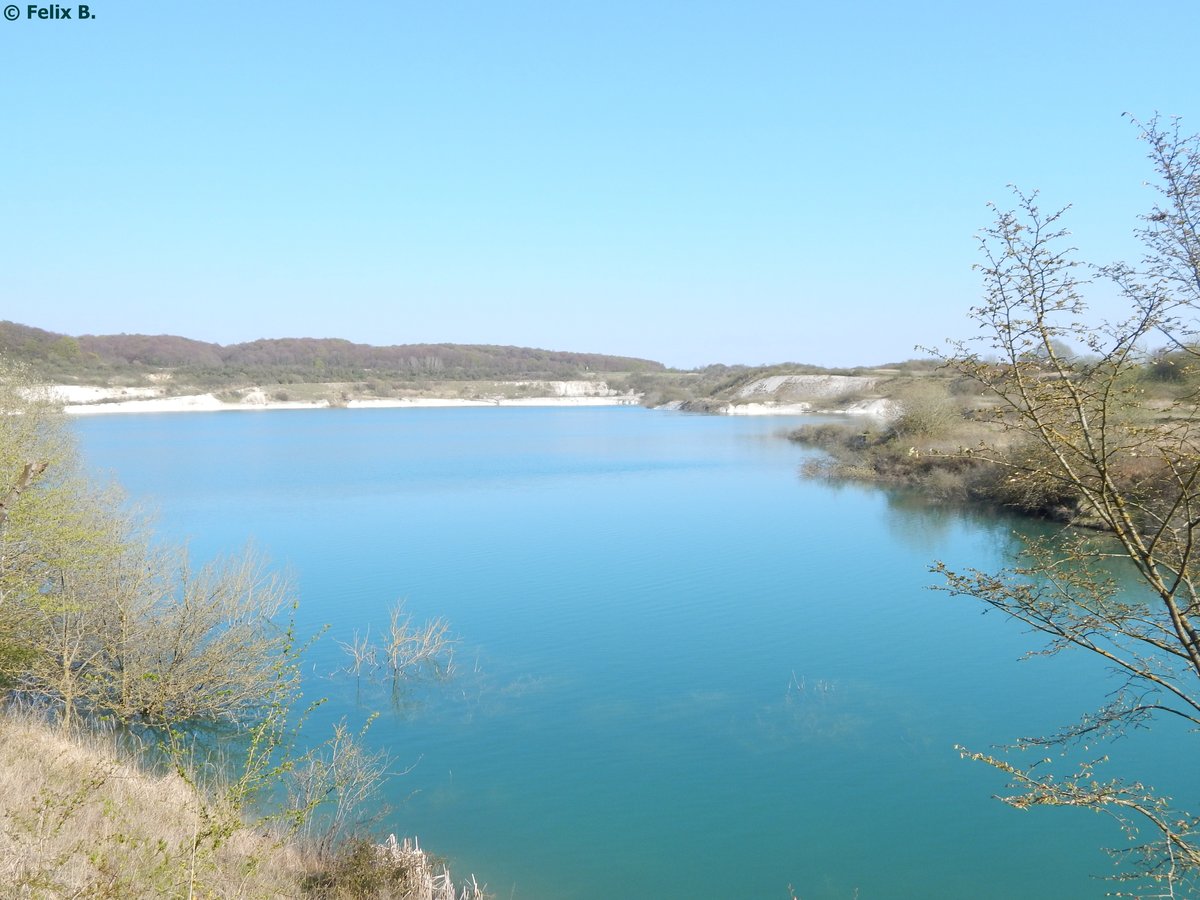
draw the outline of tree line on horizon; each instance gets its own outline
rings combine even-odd
[[[564,380],[610,374],[667,371],[663,363],[639,358],[495,345],[439,344],[369,345],[331,338],[279,338],[224,345],[172,335],[117,334],[71,336],[9,321],[0,321],[0,355],[29,365],[38,376],[51,379],[105,378],[139,376],[170,369],[179,379],[196,384],[218,384],[240,379],[279,384],[319,381],[351,381],[374,377],[397,378],[434,378],[452,380],[523,379]]]

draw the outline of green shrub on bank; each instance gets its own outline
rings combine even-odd
[[[803,469],[807,475],[843,480],[866,481],[913,490],[937,502],[978,503],[1060,521],[1073,521],[1079,509],[1079,496],[1060,481],[1043,472],[1049,471],[1026,450],[1011,446],[994,457],[983,457],[969,448],[979,444],[979,435],[988,426],[959,417],[951,428],[939,417],[933,420],[939,427],[940,441],[915,441],[916,435],[899,428],[857,423],[832,423],[804,426],[791,432],[789,439],[822,450],[826,455],[810,460]]]

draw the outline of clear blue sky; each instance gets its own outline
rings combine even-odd
[[[1123,112],[1181,114],[1190,130],[1200,131],[1196,57],[1200,2],[977,3],[629,2],[203,2],[95,0],[92,21],[26,20],[0,21],[0,317],[67,333],[163,332],[228,343],[263,337],[333,336],[371,343],[454,342],[511,344],[645,356],[679,366],[792,360],[827,365],[872,364],[914,356],[913,345],[970,333],[965,312],[979,294],[974,234],[989,221],[987,201],[1006,202],[1007,183],[1042,189],[1046,205],[1074,203],[1070,226],[1090,259],[1137,256],[1130,232],[1151,201],[1144,152]]]

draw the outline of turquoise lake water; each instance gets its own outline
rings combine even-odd
[[[303,632],[330,626],[306,661],[306,694],[330,698],[310,726],[381,713],[368,735],[411,772],[391,779],[385,831],[411,835],[504,898],[781,898],[887,898],[1101,897],[1113,886],[1092,878],[1113,868],[1100,847],[1121,844],[1121,835],[1099,816],[1064,810],[1014,811],[991,799],[1004,779],[954,753],[956,742],[981,750],[1075,720],[1113,689],[1100,666],[1066,657],[1017,661],[1031,641],[1018,627],[966,600],[931,591],[930,563],[997,568],[1014,550],[1012,521],[934,509],[871,488],[830,486],[798,475],[807,452],[779,436],[795,420],[707,417],[631,408],[351,410],[95,417],[75,422],[89,463],[116,476],[133,498],[156,509],[161,533],[185,539],[201,560],[251,541],[296,578]],[[400,598],[418,619],[444,615],[460,640],[455,677],[391,700],[389,692],[331,674],[346,661],[335,641],[386,622],[388,606]],[[1125,742],[1141,773],[1171,771],[1171,751],[1145,740]]]

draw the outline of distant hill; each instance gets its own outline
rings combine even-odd
[[[611,373],[649,373],[666,371],[663,363],[637,358],[492,345],[426,344],[375,346],[334,339],[294,338],[266,339],[224,346],[171,335],[118,334],[70,336],[7,321],[0,321],[0,355],[29,363],[39,375],[53,380],[70,381],[145,375],[167,370],[188,383],[216,385],[248,381],[258,383],[424,378],[448,380],[576,379]]]

